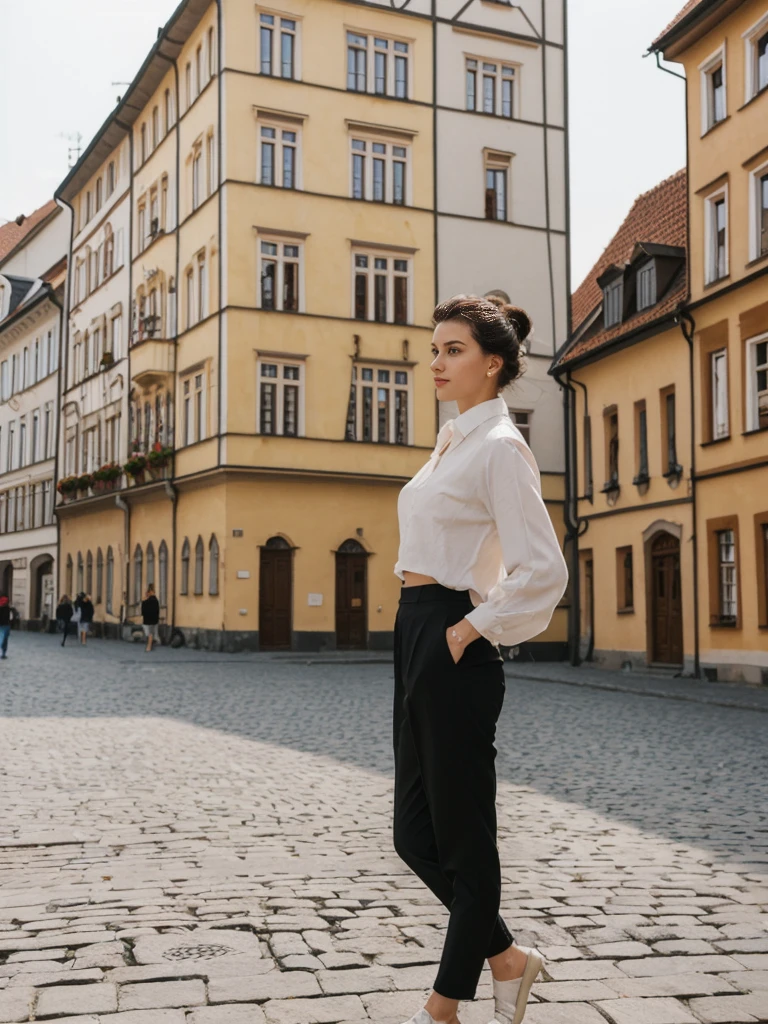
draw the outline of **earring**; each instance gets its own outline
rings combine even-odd
[[[493,375],[493,371],[492,370],[488,370],[490,371],[487,371],[487,376],[491,376]]]

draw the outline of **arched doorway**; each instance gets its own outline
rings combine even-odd
[[[339,548],[336,553],[336,586],[335,591],[336,613],[336,647],[340,650],[366,650],[368,645],[367,594],[367,551],[356,541],[348,538]]]
[[[259,586],[259,649],[264,650],[291,650],[292,644],[292,547],[284,537],[272,536],[260,549]]]
[[[55,609],[54,584],[54,563],[52,555],[40,554],[33,559],[30,566],[30,583],[31,587],[29,615],[31,619],[42,620],[45,616],[49,620],[53,617]]]
[[[648,605],[650,620],[650,660],[655,663],[683,665],[683,641],[680,566],[680,539],[670,533],[661,530],[650,541],[650,600]]]
[[[8,597],[9,603],[13,606],[13,575],[14,573],[12,561],[6,561],[0,570],[0,592]]]

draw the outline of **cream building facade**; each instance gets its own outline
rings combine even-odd
[[[58,419],[58,366],[65,290],[69,228],[67,214],[52,203],[0,263],[0,588],[9,598],[23,628],[46,628],[54,618],[57,532],[54,514],[55,463]]]
[[[225,649],[353,649],[390,647],[400,584],[392,572],[397,554],[396,494],[432,451],[440,416],[429,371],[432,307],[456,290],[507,290],[541,325],[534,345],[550,346],[565,305],[563,123],[545,129],[547,103],[530,100],[547,73],[562,121],[562,11],[559,0],[548,0],[553,42],[544,44],[538,3],[526,15],[499,2],[434,5],[288,0],[278,6],[190,1],[178,7],[127,93],[57,193],[78,210],[113,161],[120,169],[114,211],[78,232],[73,240],[73,269],[88,245],[98,252],[106,225],[125,234],[125,259],[107,295],[70,302],[68,361],[77,365],[86,330],[119,308],[127,316],[119,358],[84,383],[68,377],[61,456],[71,477],[120,452],[126,472],[98,490],[77,491],[59,506],[64,580],[71,560],[74,588],[94,591],[101,623],[134,622],[148,581],[159,591],[164,632],[181,631],[190,643]],[[454,116],[474,130],[466,171],[475,199],[465,208],[449,149],[441,153],[435,137],[455,132]],[[82,435],[98,420],[105,437],[119,407],[122,414],[119,444],[90,460]],[[547,435],[542,415],[541,440],[554,520],[560,520],[557,443]],[[485,57],[497,70],[476,68],[479,95],[488,90],[487,109],[467,110],[471,61]],[[555,653],[565,638],[564,609],[539,643]],[[545,136],[555,182],[548,197],[540,183]],[[517,296],[522,265],[540,290]],[[454,90],[444,111],[439,76]],[[102,553],[105,575],[87,573]],[[503,137],[504,151],[488,150]],[[517,251],[530,242],[527,260]]]

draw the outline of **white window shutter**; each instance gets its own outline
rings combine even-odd
[[[121,267],[123,264],[123,251],[124,229],[120,228],[116,233],[115,248],[115,263],[116,267]]]

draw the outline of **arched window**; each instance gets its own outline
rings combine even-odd
[[[114,270],[114,235],[110,224],[106,224],[104,231],[105,235],[104,248],[104,258],[103,275],[105,279],[111,276]]]
[[[194,594],[203,594],[204,562],[204,544],[201,537],[199,536],[196,543],[195,554],[195,566],[194,589]]]
[[[215,535],[212,535],[209,544],[209,595],[218,595],[219,591],[219,546]]]
[[[86,561],[85,590],[89,597],[92,593],[93,587],[93,556],[90,550],[87,552]]]
[[[105,609],[108,614],[113,614],[113,593],[114,571],[114,560],[112,547],[109,545],[107,553],[106,566],[106,594]]]
[[[189,594],[189,574],[190,546],[188,538],[185,537],[181,553],[181,567],[180,594],[185,595]]]
[[[134,553],[134,564],[133,568],[134,574],[134,604],[140,604],[143,596],[142,578],[143,558],[142,550],[141,546],[137,544]]]
[[[161,607],[167,607],[168,559],[168,549],[165,541],[163,540],[160,545],[158,554],[159,568],[159,575],[158,598]]]
[[[104,561],[102,549],[100,547],[97,549],[96,568],[96,591],[95,600],[96,604],[100,604],[103,599],[103,579]]]
[[[146,581],[147,587],[155,585],[155,555],[154,548],[151,541],[147,544],[146,559]]]
[[[84,584],[84,566],[82,553],[78,551],[77,558],[77,593],[82,592]]]
[[[71,598],[73,595],[73,560],[71,554],[68,554],[66,561],[65,590],[66,594]]]

